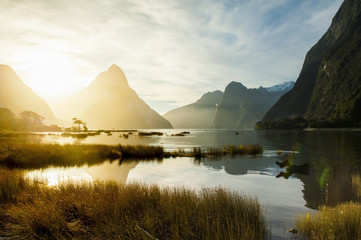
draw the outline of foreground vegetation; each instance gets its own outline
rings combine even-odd
[[[361,239],[361,179],[360,175],[354,175],[352,178],[353,187],[355,195],[358,197],[358,201],[354,202],[343,203],[336,206],[324,206],[320,208],[318,212],[312,215],[307,213],[297,218],[296,224],[301,236],[310,239],[348,239]]]
[[[24,179],[21,172],[17,170],[0,169],[0,237],[12,237],[32,239],[264,239],[266,235],[265,221],[258,201],[254,197],[244,196],[221,189],[206,189],[197,193],[183,188],[173,189],[161,189],[156,186],[148,186],[136,184],[128,185],[120,185],[114,182],[96,182],[92,184],[67,184],[52,188]]]
[[[115,146],[103,145],[97,145],[67,144],[65,145],[53,144],[31,143],[17,142],[2,142],[0,145],[0,165],[9,168],[40,168],[50,166],[78,166],[86,164],[90,165],[100,163],[106,160],[111,160],[119,159],[122,161],[152,160],[156,159],[160,160],[171,157],[192,157],[196,158],[224,156],[228,154],[233,155],[254,155],[261,154],[263,150],[262,146],[257,145],[233,146],[228,146],[221,149],[210,149],[203,151],[199,148],[194,148],[193,151],[186,152],[182,149],[172,152],[167,152],[160,146],[149,146],[139,145],[133,146],[131,145],[127,146],[119,145]]]

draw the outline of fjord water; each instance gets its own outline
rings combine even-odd
[[[115,133],[111,136],[102,135],[89,137],[85,139],[77,140],[57,136],[47,135],[42,138],[42,142],[52,142],[67,143],[76,142],[82,144],[94,143],[109,144],[139,144],[163,146],[166,151],[181,149],[190,150],[194,147],[200,147],[204,149],[229,145],[259,144],[264,147],[263,155],[254,157],[246,156],[233,158],[229,156],[218,159],[171,158],[152,162],[135,162],[119,164],[120,161],[106,162],[101,165],[69,168],[50,168],[28,172],[28,176],[41,176],[48,179],[49,185],[56,185],[57,181],[70,179],[74,180],[91,181],[95,179],[113,179],[123,183],[137,182],[154,183],[166,187],[185,187],[197,190],[210,187],[222,187],[239,192],[257,196],[264,208],[272,234],[272,239],[290,238],[287,229],[294,227],[294,217],[307,211],[313,211],[323,204],[335,204],[353,199],[351,179],[352,174],[361,174],[361,131],[324,130],[310,131],[265,131],[243,130],[186,130],[191,132],[183,136],[172,136],[170,135],[184,130],[155,130],[163,132],[164,136],[141,137],[130,135],[128,139],[118,136],[122,133]],[[308,163],[310,167],[309,175],[295,174],[286,179],[282,177],[276,178],[279,173],[286,170],[280,168],[275,162],[290,159],[296,164]],[[294,157],[290,157],[290,152],[294,152]]]

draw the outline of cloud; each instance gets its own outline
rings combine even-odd
[[[61,1],[49,0],[25,1],[3,0],[0,5],[3,10],[0,21],[4,23],[0,29],[0,61],[19,70],[19,74],[31,87],[43,79],[35,79],[27,62],[31,60],[23,57],[37,49],[43,48],[51,55],[60,53],[68,56],[68,60],[73,67],[72,71],[77,73],[74,79],[63,82],[75,91],[89,84],[99,72],[106,70],[111,64],[116,63],[123,69],[131,85],[144,100],[154,103],[153,108],[164,110],[172,104],[178,106],[190,103],[198,99],[205,92],[224,88],[230,81],[239,81],[248,87],[268,86],[285,81],[296,80],[306,52],[325,32],[342,1],[338,0],[302,1],[293,0],[203,1],[177,0],[159,1],[129,0]]]

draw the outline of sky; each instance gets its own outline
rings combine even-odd
[[[287,81],[295,81],[299,75],[306,53],[327,30],[333,18],[343,0],[167,0],[5,0],[0,0],[0,64],[10,65],[25,83],[46,100],[59,95],[74,93],[88,86],[100,72],[106,71],[113,63],[121,67],[127,77],[129,84],[152,108],[162,114],[174,108],[194,102],[208,91],[223,90],[230,81],[237,81],[250,88],[262,86],[267,87]]]

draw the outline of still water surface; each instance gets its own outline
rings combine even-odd
[[[227,145],[261,144],[264,148],[263,156],[251,157],[225,157],[218,160],[207,159],[197,160],[185,158],[166,159],[162,161],[132,163],[106,162],[100,165],[66,168],[50,168],[32,171],[28,173],[29,178],[36,176],[46,180],[49,185],[55,185],[62,181],[72,180],[79,181],[92,181],[96,179],[113,179],[122,183],[141,182],[149,184],[154,183],[166,187],[187,187],[197,190],[210,187],[223,187],[231,190],[256,196],[264,207],[272,234],[272,239],[286,239],[292,237],[286,230],[294,227],[294,220],[296,216],[307,211],[313,211],[323,204],[335,204],[353,199],[354,195],[352,191],[351,180],[352,174],[361,174],[361,131],[269,131],[237,130],[239,134],[232,130],[189,130],[191,134],[180,137],[169,136],[181,130],[157,130],[166,134],[162,136],[142,137],[130,135],[128,139],[119,137],[120,133],[115,133],[111,136],[102,135],[89,137],[81,140],[47,135],[42,138],[43,142],[98,144],[140,144],[162,146],[168,151],[180,148],[187,150],[197,147],[206,149],[210,147],[221,147]],[[310,167],[309,175],[295,174],[286,179],[282,177],[275,178],[283,170],[275,163],[288,158],[291,151],[295,152],[293,160],[295,164],[307,163]],[[281,155],[276,154],[278,150],[282,151]]]

